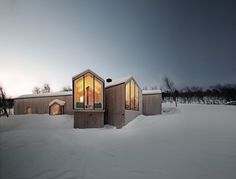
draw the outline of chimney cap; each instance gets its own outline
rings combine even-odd
[[[111,78],[107,78],[106,81],[108,83],[112,82],[112,79]]]

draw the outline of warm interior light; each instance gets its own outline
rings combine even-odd
[[[82,104],[83,100],[83,96],[80,96],[80,101]]]
[[[90,73],[85,74],[85,75],[74,81],[74,85],[75,89],[74,90],[74,108],[77,109],[103,109],[103,85],[102,81],[98,79],[93,75]]]

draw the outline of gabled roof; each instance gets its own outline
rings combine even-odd
[[[134,76],[126,76],[128,77],[124,77],[113,81],[109,83],[106,83],[106,87],[104,88],[106,88],[118,85],[124,83],[125,83],[131,80],[131,79],[135,81],[137,85],[138,85],[136,81],[133,77]]]
[[[142,90],[142,94],[161,94],[162,93],[161,90]]]
[[[86,70],[72,77],[73,80],[79,78],[84,75],[88,73],[90,73],[95,76],[99,79],[104,82],[104,79],[102,78],[97,74],[91,70],[89,69]]]
[[[60,104],[58,105],[64,106],[65,103],[66,102],[58,99],[55,99],[53,100],[49,103],[49,106],[53,105],[55,103]]]
[[[31,98],[44,97],[59,96],[68,96],[72,95],[72,91],[68,91],[64,92],[64,91],[62,92],[55,92],[47,93],[33,94],[27,94],[16,97],[15,99],[19,99],[24,98],[22,99],[27,98]]]

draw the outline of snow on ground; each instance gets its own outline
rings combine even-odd
[[[74,179],[78,178],[89,179],[151,179],[155,178],[162,179],[236,179],[236,106],[210,105],[194,105],[180,105],[176,111],[175,108],[165,107],[166,114],[146,117],[141,115],[121,129],[117,129],[110,127],[106,127],[102,129],[73,129],[73,120],[72,116],[66,115],[59,116],[39,115],[22,115],[0,118],[0,179],[6,179],[10,178],[17,179],[28,179],[32,178],[37,179],[52,179],[56,178],[63,179]]]

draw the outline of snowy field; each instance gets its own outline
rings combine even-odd
[[[165,108],[166,113],[162,115],[152,116],[148,117],[140,116],[123,128],[119,129],[108,127],[101,129],[73,129],[73,120],[72,116],[26,115],[10,116],[10,118],[0,118],[0,179],[6,179],[10,178],[15,179],[53,179],[57,178],[62,179],[147,179],[236,179],[236,106],[229,106],[199,105],[193,104],[191,105],[180,105],[176,111],[169,108]]]

